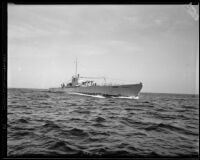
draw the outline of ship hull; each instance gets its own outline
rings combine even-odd
[[[91,86],[81,87],[83,86],[78,87],[74,87],[58,88],[50,88],[49,91],[52,92],[58,92],[75,93],[90,94],[95,95],[112,96],[132,96],[136,97],[140,95],[139,94],[142,88],[142,83],[140,83],[138,84],[121,85],[109,86]]]

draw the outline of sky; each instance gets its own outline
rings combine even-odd
[[[142,92],[175,93],[187,93],[191,94],[199,92],[199,20],[196,14],[199,12],[197,6],[181,5],[18,5],[8,4],[8,11],[8,88],[42,88],[47,89],[51,87],[60,87],[61,82],[67,82],[75,73],[75,59],[78,58],[78,72],[81,76],[92,77],[104,76],[108,82],[119,83],[134,83],[143,82],[143,87]]]

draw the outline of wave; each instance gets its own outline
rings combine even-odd
[[[29,121],[25,119],[22,118],[16,121],[18,122],[15,123],[29,123]]]
[[[48,130],[61,129],[61,127],[53,122],[51,121],[46,120],[46,123],[40,128],[43,130],[47,131]]]
[[[198,133],[195,133],[193,132],[180,127],[175,126],[168,124],[160,123],[158,124],[153,124],[145,128],[145,130],[150,131],[155,130],[160,131],[162,129],[168,129],[169,131],[173,131],[184,134],[196,135],[197,137]]]
[[[100,123],[101,122],[105,122],[107,120],[102,117],[97,117],[95,120],[95,121]]]
[[[48,144],[51,146],[47,148],[53,150],[57,150],[62,151],[69,153],[69,152],[73,152],[74,154],[75,149],[74,149],[68,145],[68,144],[63,141],[59,141],[57,142],[53,142],[52,144]]]
[[[25,131],[18,131],[14,133],[14,136],[19,138],[20,137],[28,136],[31,135],[31,132]]]
[[[88,133],[81,129],[75,128],[72,129],[68,131],[71,135],[77,136],[84,137],[88,136],[87,137],[90,135]]]
[[[7,149],[8,156],[12,155],[19,156],[27,156],[38,157],[45,156],[70,157],[102,157],[132,156],[135,157],[146,156],[146,157],[167,155],[170,156],[183,154],[194,155],[198,149],[198,141],[199,109],[197,101],[191,98],[187,100],[182,96],[159,94],[140,94],[140,100],[125,100],[128,99],[133,99],[136,97],[105,97],[101,95],[91,95],[75,93],[77,96],[65,94],[59,94],[36,91],[28,91],[25,93],[20,91],[16,92],[8,92],[7,140],[8,144]]]
[[[90,114],[92,112],[89,110],[83,110],[77,109],[72,112],[74,112],[82,114]]]

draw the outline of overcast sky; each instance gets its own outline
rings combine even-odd
[[[83,76],[103,76],[107,77],[108,81],[117,81],[129,83],[141,82],[144,84],[142,92],[182,93],[198,93],[199,70],[199,57],[198,43],[199,37],[199,20],[191,14],[191,10],[183,5],[172,5],[168,6],[154,5],[8,5],[8,87],[25,88],[40,88],[59,87],[62,82],[68,81],[75,72],[75,59],[78,58],[78,72]],[[197,6],[193,7],[197,12]]]

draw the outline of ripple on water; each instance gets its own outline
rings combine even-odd
[[[199,116],[198,97],[193,97],[189,95],[158,94],[142,93],[139,100],[107,98],[102,98],[70,95],[62,93],[51,93],[40,90],[12,89],[8,91],[8,120],[7,124],[8,156],[16,155],[21,156],[39,155],[46,156],[64,155],[103,156],[148,156],[160,156],[189,155],[198,156],[198,136]]]

